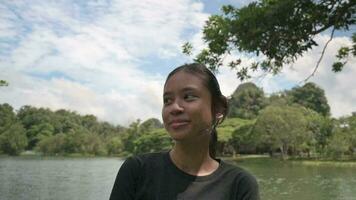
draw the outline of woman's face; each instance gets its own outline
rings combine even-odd
[[[183,71],[179,71],[169,78],[164,88],[163,99],[164,103],[162,111],[162,116],[165,128],[173,139],[177,141],[198,139],[202,137],[210,136],[210,128],[212,124],[211,101],[211,95],[208,89],[204,86],[203,81],[200,77],[187,73]]]

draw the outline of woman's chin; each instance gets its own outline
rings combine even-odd
[[[176,132],[171,132],[169,133],[172,139],[177,141],[182,140],[184,140],[187,136],[188,135],[184,132],[180,132],[174,131]]]
[[[174,129],[172,130],[173,129],[169,130],[169,134],[172,139],[176,141],[179,141],[184,140],[188,138],[190,134],[190,131],[187,129]]]

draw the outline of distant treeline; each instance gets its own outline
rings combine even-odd
[[[330,117],[330,109],[323,90],[314,83],[307,83],[303,86],[266,96],[262,89],[251,83],[245,83],[240,85],[229,99],[230,111],[226,120],[218,129],[218,154],[224,156],[232,156],[243,153],[268,153],[272,156],[277,154],[285,158],[289,156],[296,157],[325,158],[353,158],[356,151],[356,114],[335,119]],[[80,115],[75,112],[62,109],[55,111],[45,108],[38,108],[30,106],[23,106],[17,112],[7,103],[0,105],[0,154],[18,155],[25,150],[31,150],[47,155],[68,155],[72,154],[85,155],[118,155],[123,156],[148,152],[160,151],[168,149],[172,146],[173,142],[164,129],[162,124],[158,119],[152,118],[142,122],[138,120],[126,127],[99,121],[94,115]]]

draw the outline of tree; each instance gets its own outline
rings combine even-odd
[[[325,156],[326,151],[326,147],[328,144],[329,139],[330,139],[333,134],[334,124],[334,120],[330,118],[328,117],[330,116],[323,116],[320,114],[312,110],[308,109],[306,109],[304,113],[307,121],[307,131],[309,131],[312,135],[312,139],[308,141],[306,141],[308,150],[308,155],[310,158],[310,150],[311,152],[319,154],[316,156]]]
[[[4,104],[0,104],[0,152],[2,152],[11,155],[17,155],[22,152],[27,145],[27,138],[25,134],[25,131],[22,125],[17,119],[12,107],[8,104],[6,103]]]
[[[44,123],[32,125],[30,129],[27,130],[27,135],[29,142],[28,149],[31,149],[36,146],[37,142],[47,137],[49,137],[53,135],[54,134],[54,130],[53,126],[49,123],[46,122]]]
[[[356,114],[353,114],[353,115],[347,118],[348,128],[347,132],[348,130],[349,137],[351,144],[351,151],[354,153],[356,153]]]
[[[155,118],[152,118],[148,119],[140,124],[140,130],[141,132],[145,132],[155,129],[159,128],[163,128],[163,124],[157,119]]]
[[[51,110],[42,108],[37,108],[30,106],[22,106],[19,111],[18,110],[17,116],[24,127],[25,129],[29,144],[27,148],[28,149],[33,149],[36,145],[38,141],[44,137],[50,136],[54,134],[54,128],[52,124],[53,118],[53,113]]]
[[[172,140],[163,128],[160,129],[156,129],[141,135],[141,136],[137,138],[133,141],[134,149],[132,153],[135,154],[139,154],[153,152],[157,152],[170,149],[172,146]]]
[[[350,141],[348,136],[346,132],[342,131],[339,129],[340,130],[336,130],[331,137],[328,142],[327,149],[327,154],[333,158],[334,159],[340,159],[349,149],[350,145]]]
[[[230,110],[228,116],[229,117],[236,117],[246,119],[251,119],[256,117],[261,109],[263,109],[266,104],[266,101],[263,90],[257,87],[254,83],[248,82],[249,83],[244,83],[238,86],[234,93],[233,93],[229,102]]]
[[[228,155],[233,155],[237,153],[238,152],[238,148],[235,144],[233,136],[234,133],[239,127],[254,123],[255,121],[254,120],[250,120],[237,118],[226,118],[223,123],[218,126],[217,130],[218,136],[217,147],[217,151],[218,155],[223,155],[221,156]]]
[[[38,151],[41,152],[44,154],[48,155],[52,155],[65,154],[66,136],[65,134],[61,133],[60,133],[53,136],[45,138],[38,142],[35,148],[37,152]]]
[[[100,122],[98,125],[98,134],[105,139],[111,140],[110,139],[113,137],[119,136],[120,134],[125,132],[126,128],[123,127],[119,125],[118,126],[114,126],[111,124],[107,122]]]
[[[139,126],[140,128],[140,121],[139,119],[134,122],[131,123],[125,133],[121,135],[122,141],[124,146],[124,150],[126,153],[130,153],[134,152],[135,146],[134,144],[134,140],[138,138],[140,135]]]
[[[124,147],[122,141],[120,137],[112,137],[108,142],[106,146],[107,146],[107,151],[109,155],[113,155],[122,153],[124,149]]]
[[[92,115],[86,115],[81,117],[81,125],[87,129],[88,130],[92,132],[98,132],[99,124],[97,120],[96,116]]]
[[[353,116],[342,117],[337,120],[336,120],[333,132],[333,134],[329,141],[327,145],[328,153],[334,156],[335,157],[341,156],[346,153],[355,153],[356,151],[356,115],[351,115]]]
[[[324,90],[319,87],[314,83],[308,82],[310,83],[307,83],[301,87],[296,87],[294,88],[290,91],[288,93],[291,97],[291,102],[296,103],[305,107],[313,110],[323,115],[324,116],[328,116],[330,113],[330,107],[328,104],[327,98],[326,98]]]
[[[16,120],[16,116],[14,112],[12,107],[9,104],[5,103],[4,104],[0,104],[0,134],[9,128]]]
[[[295,152],[301,150],[304,141],[307,141],[311,138],[306,129],[307,127],[307,123],[303,114],[302,108],[298,107],[286,106],[269,106],[262,110],[257,119],[256,123],[253,129],[254,138],[258,138],[257,143],[261,145],[266,145],[270,147],[271,152],[278,148],[280,150],[283,160],[287,157],[289,150]]]
[[[224,58],[228,55],[238,51],[256,54],[258,56],[262,54],[260,62],[253,63],[251,66],[239,66],[242,62],[241,59],[231,61],[228,65],[232,68],[237,69],[237,76],[241,79],[249,78],[249,74],[253,71],[259,69],[266,72],[276,74],[282,69],[284,64],[292,63],[309,50],[318,45],[314,39],[317,34],[331,29],[331,34],[329,42],[333,38],[335,30],[348,31],[349,27],[355,24],[356,5],[355,1],[330,0],[323,0],[319,1],[311,0],[261,0],[240,8],[236,8],[230,5],[222,6],[222,15],[212,15],[206,23],[203,29],[203,38],[209,47],[204,49],[196,56],[195,61],[206,64],[211,70],[216,70],[223,65]],[[340,71],[345,63],[349,54],[356,55],[356,36],[354,32],[353,39],[353,45],[341,48],[338,55],[339,61],[333,67],[334,72]],[[187,43],[183,46],[183,52],[187,54],[191,53],[192,48],[191,44]],[[317,69],[326,47],[327,43],[315,68]]]
[[[11,126],[0,135],[0,151],[10,155],[18,155],[24,150],[27,145],[27,139],[24,128],[23,127],[20,123],[16,122],[17,123],[11,124]]]
[[[32,127],[30,126],[37,125],[43,123],[49,123],[51,122],[52,112],[51,110],[42,108],[38,108],[27,105],[23,106],[22,106],[17,113],[17,116],[23,125],[25,129],[29,129]]]
[[[256,148],[255,141],[253,137],[252,131],[254,126],[254,123],[249,123],[251,124],[246,124],[242,126],[237,128],[232,134],[232,139],[228,142],[233,145],[235,150],[234,155],[237,153],[238,153],[254,152]]]

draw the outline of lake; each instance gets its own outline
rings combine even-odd
[[[104,200],[109,198],[110,192],[118,170],[123,161],[118,158],[69,158],[47,157],[0,157],[0,200]],[[260,187],[261,199],[266,200],[313,200],[317,199],[324,200],[356,200],[356,167],[348,166],[332,166],[328,165],[316,166],[310,166],[295,162],[283,162],[278,160],[265,158],[249,158],[234,163],[246,169],[257,177]]]

